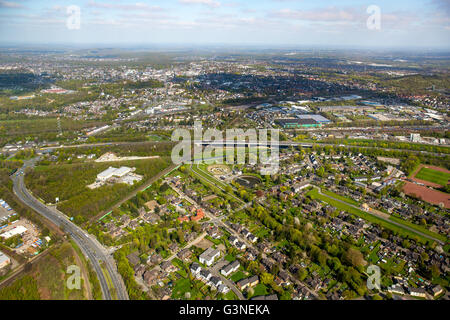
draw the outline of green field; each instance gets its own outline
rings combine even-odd
[[[321,192],[324,194],[340,200],[356,206],[359,206],[360,204],[352,199],[345,197],[329,191],[327,190],[322,189]]]
[[[268,294],[269,293],[268,289],[264,284],[260,283],[254,287],[253,290],[253,294],[248,298],[259,296],[264,296]]]
[[[415,178],[431,182],[438,184],[442,186],[446,186],[448,183],[450,179],[450,174],[448,173],[435,170],[427,168],[422,168],[415,177]]]
[[[230,278],[232,281],[236,283],[237,282],[247,277],[246,276],[242,271],[237,271],[237,272],[233,274]]]

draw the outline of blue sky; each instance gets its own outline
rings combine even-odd
[[[5,43],[15,42],[26,43],[111,44],[142,44],[165,43],[190,44],[218,44],[312,46],[399,47],[426,47],[449,48],[450,30],[450,0],[300,0],[0,0],[0,42]],[[80,30],[70,30],[65,26],[68,18],[67,9],[69,5],[77,5],[81,8]],[[381,30],[368,30],[366,22],[370,15],[366,9],[371,5],[377,5],[381,11]]]

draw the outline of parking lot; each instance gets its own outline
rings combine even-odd
[[[0,199],[0,227],[11,217],[17,214],[15,212],[4,200]]]

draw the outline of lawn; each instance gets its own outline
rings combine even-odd
[[[224,297],[225,300],[239,300],[235,293],[234,292],[230,290]]]
[[[236,260],[236,257],[232,255],[229,255],[229,254],[225,256],[224,259],[230,262],[232,262]]]
[[[379,261],[378,252],[380,248],[380,244],[378,242],[377,244],[374,248],[369,255],[369,262],[375,264]]]
[[[194,280],[191,282],[189,279],[185,278],[181,278],[175,282],[172,292],[172,298],[185,300],[186,299],[185,295],[186,291],[190,293],[190,300],[194,300],[203,298],[204,296],[200,289],[204,286],[202,282]]]
[[[393,216],[392,217],[391,215],[390,220],[398,222],[408,226],[416,230],[428,235],[439,239],[444,242],[446,242],[448,240],[446,236],[444,235],[435,233],[424,227],[416,224],[409,221],[404,220],[400,218]]]
[[[247,277],[242,271],[237,271],[237,272],[233,274],[230,278],[232,281],[236,283],[237,282]]]
[[[446,186],[448,183],[450,179],[450,174],[448,173],[435,170],[423,167],[418,173],[418,174],[414,177],[418,179],[427,181],[438,184],[442,186]]]
[[[322,189],[321,191],[325,194],[332,197],[356,206],[359,206],[359,203],[355,201],[354,200],[337,194],[327,190]]]
[[[173,292],[172,297],[174,298],[178,298],[185,299],[185,293],[191,291],[191,284],[190,280],[185,278],[182,278],[176,282],[173,288]]]
[[[252,293],[251,297],[259,296],[263,296],[268,294],[268,289],[264,284],[260,283],[254,287],[253,290],[253,295]]]

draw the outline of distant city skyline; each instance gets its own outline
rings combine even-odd
[[[60,43],[72,45],[86,44],[97,45],[113,44],[124,45],[138,44],[147,45],[162,43],[181,44],[265,46],[322,46],[326,47],[433,48],[448,49],[450,36],[450,0],[408,0],[388,1],[342,0],[338,1],[278,0],[125,0],[63,0],[59,1],[49,0],[36,1],[30,0],[0,0],[0,41],[3,45],[9,43],[25,44]],[[376,17],[376,11],[367,9],[380,8],[380,29],[368,27],[367,20]],[[80,8],[80,28],[77,27],[76,10],[69,14],[67,8],[74,5]],[[368,23],[375,23],[373,19]]]

